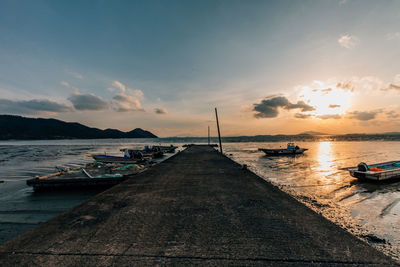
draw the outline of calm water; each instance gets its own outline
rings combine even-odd
[[[256,150],[260,147],[270,148],[282,146],[286,148],[286,143],[234,143],[224,145],[225,151],[233,159],[242,164],[247,164],[250,169],[265,179],[277,185],[284,191],[288,192],[310,207],[354,234],[367,240],[374,246],[395,258],[399,259],[400,249],[400,182],[381,184],[361,183],[339,168],[358,165],[362,160],[368,164],[394,160],[400,160],[400,142],[375,142],[364,141],[362,142],[307,142],[299,143],[300,147],[310,148],[304,155],[294,156],[268,157]]]
[[[399,259],[400,251],[400,182],[382,184],[360,183],[346,172],[338,169],[343,167],[354,166],[361,162],[373,163],[400,159],[400,142],[377,141],[347,142],[303,142],[297,144],[310,149],[302,156],[265,157],[262,152],[256,151],[260,147],[269,148],[286,146],[286,143],[275,142],[255,143],[246,142],[224,143],[224,151],[229,157],[242,164],[247,164],[251,170],[279,187],[310,207],[354,234],[369,241],[373,245],[395,258]],[[120,153],[119,149],[125,147],[140,147],[146,144],[164,144],[169,145],[172,140],[166,139],[143,139],[137,140],[118,139],[114,140],[69,140],[47,141],[14,141],[0,142],[0,180],[6,181],[0,184],[0,244],[84,201],[98,193],[97,191],[86,192],[34,193],[32,189],[26,185],[26,180],[38,175],[48,174],[55,171],[55,166],[72,167],[92,161],[85,154],[92,153]],[[197,142],[189,139],[184,143]]]
[[[154,140],[141,139],[132,141],[128,139],[117,139],[115,140],[63,140],[41,141],[4,141],[0,142],[0,180],[5,182],[0,184],[0,244],[32,228],[42,222],[44,222],[92,197],[102,191],[96,190],[88,191],[35,193],[32,188],[26,185],[26,180],[33,178],[37,175],[41,176],[56,172],[56,166],[61,167],[76,167],[92,161],[86,154],[97,153],[104,153],[122,155],[119,148],[130,147],[142,148],[144,144],[152,143],[155,144],[160,144],[160,142],[154,143]]]

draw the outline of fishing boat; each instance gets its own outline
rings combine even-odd
[[[88,155],[93,158],[95,161],[105,163],[113,163],[132,164],[136,164],[144,161],[146,160],[142,157],[143,158],[127,157],[115,156],[103,154],[90,154],[92,155]]]
[[[267,155],[270,156],[291,155],[301,154],[308,150],[309,149],[304,148],[300,148],[300,147],[291,142],[287,144],[287,148],[278,148],[274,149],[260,148],[257,150],[262,151]]]
[[[174,153],[175,151],[178,147],[177,146],[173,146],[172,144],[169,146],[158,146],[163,153]]]
[[[124,149],[120,149],[121,152],[125,152],[123,156],[119,156],[103,154],[91,154],[87,156],[94,158],[97,162],[108,163],[123,163],[125,164],[140,163],[148,159],[155,158],[159,158],[163,156],[163,153],[160,148],[156,147],[150,147],[146,146],[143,150],[123,148]]]
[[[118,184],[132,176],[143,171],[150,166],[149,164],[145,165],[139,164],[107,164],[96,162],[75,168],[60,169],[55,173],[27,180],[27,185],[32,186],[35,191],[63,190],[74,189],[101,188],[106,188]]]
[[[145,146],[144,149],[135,149],[123,148],[119,150],[123,152],[124,152],[125,157],[129,157],[129,155],[133,155],[134,158],[136,156],[134,155],[139,155],[139,157],[141,156],[145,158],[150,158],[148,157],[155,158],[159,158],[163,157],[164,153],[160,146]]]
[[[366,163],[362,162],[355,167],[342,168],[342,170],[346,170],[349,171],[350,175],[360,180],[367,180],[380,181],[400,178],[400,161],[389,161],[391,162],[386,162],[367,165]]]

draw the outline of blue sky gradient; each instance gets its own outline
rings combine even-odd
[[[228,134],[264,134],[284,132],[293,133],[316,128],[320,123],[314,119],[301,120],[288,115],[293,111],[281,112],[285,117],[266,119],[255,118],[252,107],[263,99],[276,95],[283,95],[294,103],[301,100],[300,86],[311,86],[314,81],[322,81],[321,87],[334,85],[338,82],[351,81],[355,84],[364,82],[363,77],[374,77],[376,92],[383,94],[382,88],[395,81],[399,72],[400,46],[400,1],[164,1],[2,1],[0,7],[0,98],[13,101],[48,100],[72,107],[71,94],[92,95],[85,98],[109,103],[108,110],[79,111],[50,113],[37,110],[28,115],[25,109],[21,116],[54,117],[102,128],[112,127],[127,130],[133,127],[147,128],[162,136],[177,135],[200,135],[213,118],[213,107],[218,106]],[[384,120],[388,129],[400,131],[399,125],[385,117],[369,125],[343,117],[344,132],[363,131],[378,131]],[[117,92],[131,96],[129,112],[118,112],[112,109]],[[374,110],[390,107],[393,112],[400,111],[396,105],[397,92],[390,90],[391,98],[373,106]],[[319,130],[338,132],[338,119]],[[361,105],[357,99],[345,112],[361,111]],[[112,85],[115,80],[131,89],[124,92]],[[373,85],[357,84],[355,92],[360,92]],[[153,112],[157,108],[166,109],[166,115]],[[7,113],[7,105],[0,105],[0,113]],[[294,125],[304,125],[304,128],[289,128]],[[373,101],[362,97],[364,102]],[[139,89],[144,96],[137,95]]]

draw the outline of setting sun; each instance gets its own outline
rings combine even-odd
[[[352,92],[337,88],[334,86],[327,86],[326,89],[313,89],[308,87],[303,89],[302,94],[305,102],[316,109],[310,113],[318,117],[322,116],[332,116],[336,115],[338,116],[343,114],[350,108]]]

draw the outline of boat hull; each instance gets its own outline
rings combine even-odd
[[[263,151],[266,155],[271,156],[278,156],[291,155],[295,155],[302,154],[308,149],[297,149],[293,150],[281,149],[264,149],[260,148],[259,151]]]
[[[386,162],[368,165],[369,169],[365,171],[361,170],[357,167],[344,168],[344,170],[348,170],[351,176],[356,178],[362,181],[370,180],[371,181],[380,181],[400,179],[400,161],[393,161],[389,162]]]
[[[143,162],[143,160],[139,160],[127,158],[121,157],[112,156],[100,155],[92,155],[90,156],[98,162],[107,163],[115,163],[130,164],[134,164]]]
[[[125,151],[127,150],[129,154],[133,153],[140,153],[143,157],[144,158],[160,158],[164,156],[164,154],[162,150],[156,151],[152,151],[140,150],[132,149],[122,148],[124,149],[120,149],[120,151]]]
[[[170,146],[159,146],[160,150],[164,153],[175,153],[175,150],[179,147],[175,146],[172,146],[172,145]]]
[[[101,188],[107,188],[115,185],[145,170],[147,166],[134,164],[122,165],[112,164],[114,165],[94,164],[93,163],[73,169],[68,169],[55,173],[40,177],[33,178],[26,181],[28,186],[32,186],[35,191],[41,191],[64,190],[77,189],[81,190],[90,188],[94,189]]]

